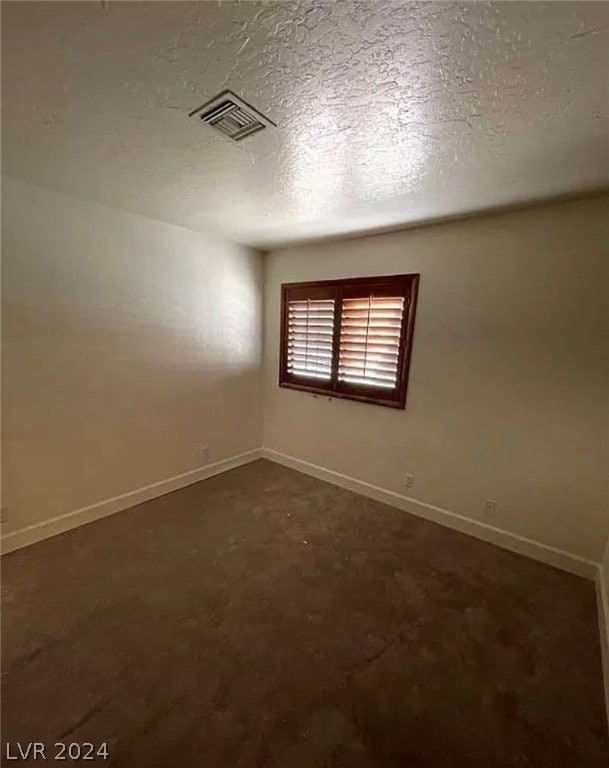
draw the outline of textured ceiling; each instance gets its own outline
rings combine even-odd
[[[15,177],[198,230],[213,230],[241,242],[263,245],[409,223],[603,187],[609,184],[608,130],[609,4],[581,2],[525,3],[274,2],[107,2],[2,2],[3,171]],[[227,86],[266,114],[279,125],[237,144],[188,117],[188,113]]]

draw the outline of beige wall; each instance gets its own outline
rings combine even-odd
[[[608,196],[378,236],[296,247],[274,252],[267,257],[266,285],[264,446],[599,562],[607,539],[609,375],[607,310],[609,305]],[[280,284],[284,282],[395,273],[421,272],[421,279],[408,400],[405,412],[329,399],[277,387]],[[485,497],[497,500],[496,513],[489,519],[482,510]],[[413,489],[403,487],[406,472],[415,476]]]
[[[260,446],[261,439],[261,398],[260,375],[262,258],[246,249],[169,225],[3,179],[2,200],[3,392],[3,503],[10,513],[3,534]],[[209,446],[209,457],[203,456],[202,446]]]
[[[287,249],[267,255],[264,435],[262,439],[260,370],[262,265],[260,257],[244,248],[173,226],[4,179],[2,206],[3,503],[10,513],[3,534],[260,446],[267,447],[600,562],[609,532],[607,469],[609,465],[608,240],[609,197],[377,236]],[[277,388],[279,285],[288,281],[402,272],[422,272],[408,403],[404,412],[308,395]],[[498,500],[497,512],[490,520],[481,509],[484,497]],[[403,487],[406,472],[416,476],[412,490]]]

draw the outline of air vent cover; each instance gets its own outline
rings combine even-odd
[[[189,116],[198,118],[235,141],[239,141],[267,127],[276,126],[274,123],[230,91],[226,90],[202,106],[191,112]]]

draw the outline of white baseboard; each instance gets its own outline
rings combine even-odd
[[[262,456],[267,459],[413,514],[493,544],[513,552],[524,555],[560,569],[593,580],[597,578],[598,564],[579,556],[460,515],[450,511],[356,479],[351,477],[267,448],[262,448]]]
[[[248,463],[262,457],[262,449],[255,449],[181,474],[134,490],[18,530],[1,537],[1,553],[5,554],[123,510]]]
[[[597,569],[596,588],[597,604],[597,608],[599,620],[600,640],[602,658],[606,708],[607,708],[607,720],[609,725],[609,586],[605,581],[603,577],[603,569],[601,564]]]
[[[598,564],[579,556],[503,530],[413,498],[382,488],[303,460],[266,448],[252,450],[102,501],[4,535],[1,539],[1,550],[4,554],[173,491],[261,458],[267,459],[413,514],[564,570],[596,581],[599,592],[599,604],[604,606],[605,628],[609,630],[609,610],[607,606],[607,589],[600,577]]]

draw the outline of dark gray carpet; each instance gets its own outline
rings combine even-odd
[[[133,768],[251,768],[491,767],[606,768],[609,761],[594,588],[592,583],[504,551],[269,462],[259,461],[10,555],[2,560],[3,592],[3,741],[108,743],[109,765]]]

